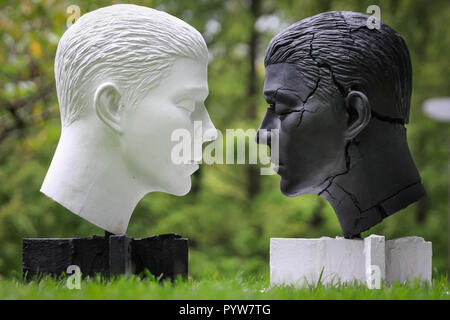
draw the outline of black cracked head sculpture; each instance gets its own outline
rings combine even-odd
[[[406,207],[426,194],[421,179],[408,148],[405,124],[408,124],[412,83],[412,71],[408,49],[400,35],[383,22],[380,29],[370,29],[366,26],[369,15],[353,12],[325,12],[297,22],[275,36],[270,42],[265,59],[266,72],[264,86],[264,96],[269,106],[257,136],[269,132],[265,140],[270,147],[270,130],[279,129],[279,165],[276,169],[281,178],[280,189],[286,196],[296,196],[309,193],[317,194],[330,202],[334,209],[346,238],[355,238],[390,215]]]

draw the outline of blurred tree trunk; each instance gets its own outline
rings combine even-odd
[[[0,143],[15,131],[22,133],[25,128],[34,126],[36,121],[32,117],[35,105],[38,101],[47,101],[46,106],[49,104],[49,96],[54,90],[55,85],[53,81],[49,83],[41,86],[35,91],[37,92],[26,97],[13,100],[7,100],[0,98],[0,107],[3,107],[8,113],[8,117],[5,116],[0,119]],[[51,111],[47,107],[42,112],[39,116],[45,119],[52,115]],[[8,121],[10,117],[13,121]]]
[[[319,197],[317,204],[314,208],[312,215],[312,217],[310,223],[313,228],[318,228],[323,225],[324,219],[323,214],[323,210],[325,207],[325,201],[320,198]]]
[[[415,214],[416,222],[420,224],[425,222],[427,218],[429,209],[429,203],[428,198],[429,197],[425,196],[417,202],[417,205],[415,209]],[[424,164],[428,162],[427,158],[426,153],[422,152],[418,152],[415,156],[415,163],[418,168],[424,167]],[[427,143],[429,143],[428,139],[429,135],[424,133],[422,133],[418,138],[416,146],[417,150],[424,150]],[[426,191],[426,187],[424,185],[425,189]]]
[[[198,170],[194,172],[192,181],[192,185],[190,193],[191,193],[193,197],[196,197],[201,189],[202,185],[202,167],[200,166]]]
[[[249,100],[248,113],[249,119],[254,120],[256,119],[257,111],[257,84],[256,63],[257,49],[258,51],[259,34],[255,27],[255,24],[261,13],[260,14],[261,0],[251,0],[250,11],[252,23],[252,28],[249,43],[249,64],[250,68],[248,76],[247,88],[248,102]],[[247,193],[249,198],[252,198],[260,192],[260,174],[258,166],[250,164],[246,166],[248,186],[247,187]]]

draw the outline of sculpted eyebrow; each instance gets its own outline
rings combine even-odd
[[[294,91],[289,89],[279,88],[281,89],[266,91],[263,94],[265,99],[267,103],[272,104],[276,102],[282,103],[290,107],[296,107],[300,104],[304,105],[303,104],[303,101],[299,95]]]

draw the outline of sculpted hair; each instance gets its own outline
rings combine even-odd
[[[55,76],[58,99],[60,107],[62,124],[68,126],[80,117],[93,95],[96,87],[105,79],[114,82],[118,87],[126,105],[134,105],[139,99],[144,97],[150,88],[156,86],[171,66],[177,57],[191,58],[207,62],[208,56],[208,51],[204,40],[200,33],[188,24],[181,20],[164,12],[145,7],[125,4],[120,4],[99,9],[84,15],[64,33],[58,44],[55,61]]]
[[[351,90],[357,90],[365,93],[370,101],[373,115],[402,123],[408,123],[409,119],[410,102],[412,87],[412,71],[408,48],[400,35],[381,21],[381,30],[367,28],[368,15],[359,12],[326,12],[302,20],[292,25],[275,36],[271,41],[267,50],[265,61],[266,66],[279,63],[293,63],[303,75],[306,83],[321,99],[330,94],[341,94],[345,96]]]

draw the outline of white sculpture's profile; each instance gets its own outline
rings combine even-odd
[[[175,164],[171,160],[171,151],[175,143],[171,139],[171,133],[176,129],[186,129],[193,133],[194,121],[202,121],[203,130],[210,135],[202,137],[200,143],[214,139],[216,131],[203,104],[208,95],[207,73],[208,53],[206,45],[200,33],[182,20],[160,11],[136,5],[114,5],[93,11],[84,15],[64,33],[58,45],[55,61],[55,77],[62,124],[61,136],[54,156],[40,191],[79,216],[112,233],[125,233],[132,213],[139,200],[146,194],[153,191],[159,191],[181,196],[189,192],[191,185],[190,175],[197,170],[199,159],[190,159],[191,163]]]

